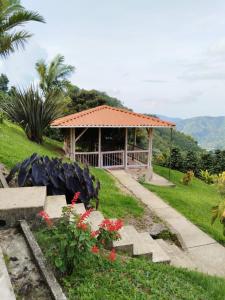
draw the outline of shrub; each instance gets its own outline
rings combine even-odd
[[[224,199],[221,203],[216,206],[215,205],[212,209],[212,221],[211,219],[212,224],[214,223],[217,218],[219,218],[220,221],[223,226],[223,233],[225,236],[225,201]],[[222,197],[225,197],[225,171],[215,177],[215,182],[217,186],[219,192]]]
[[[61,116],[64,110],[64,106],[59,96],[55,90],[45,95],[38,90],[31,86],[28,90],[12,90],[11,97],[10,101],[5,101],[2,105],[2,109],[11,120],[19,124],[24,130],[28,138],[33,141],[38,143],[42,143],[43,137],[43,132],[53,120]]]
[[[207,170],[200,170],[200,174],[201,178],[205,183],[210,184],[214,183],[215,177],[216,176],[212,174]]]
[[[44,212],[40,212],[40,214],[46,222],[48,226],[47,226],[41,231],[40,242],[44,244],[46,249],[46,254],[52,263],[59,272],[65,275],[69,275],[73,273],[76,268],[84,268],[86,264],[90,263],[90,260],[93,259],[93,254],[99,257],[106,256],[111,261],[115,261],[116,255],[115,250],[110,246],[111,253],[103,250],[107,246],[112,245],[112,241],[117,240],[120,238],[118,231],[123,225],[121,220],[112,221],[105,219],[99,226],[99,230],[92,232],[90,226],[86,223],[86,219],[90,216],[92,209],[87,210],[84,214],[78,216],[74,212],[73,207],[77,199],[77,193],[71,206],[64,207],[62,217],[59,222],[53,225],[49,219],[48,215]]]
[[[194,176],[194,172],[192,171],[187,171],[184,175],[182,179],[183,180],[181,180],[184,185],[189,185],[191,182]]]
[[[77,163],[63,163],[61,159],[57,158],[53,158],[51,159],[46,156],[42,157],[34,153],[32,156],[26,159],[21,163],[17,164],[11,171],[6,179],[9,183],[14,178],[20,187],[29,186],[47,186],[47,195],[61,195],[65,194],[68,203],[70,203],[75,192],[79,191],[80,195],[79,200],[84,203],[85,207],[89,207],[91,198],[96,200],[96,209],[98,206],[98,192],[100,188],[100,183],[91,175],[87,166],[82,169]]]

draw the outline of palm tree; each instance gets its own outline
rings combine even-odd
[[[64,64],[64,56],[60,55],[57,55],[47,66],[47,63],[43,60],[39,60],[36,64],[36,69],[38,73],[40,80],[40,84],[39,82],[40,87],[44,93],[47,93],[54,89],[55,91],[57,90],[60,94],[65,96],[66,93],[68,89],[70,82],[66,79],[74,72],[75,68],[74,67],[70,65]]]
[[[20,48],[24,48],[25,44],[32,34],[27,31],[20,29],[16,30],[17,27],[20,27],[30,21],[45,22],[42,16],[35,12],[26,10],[20,3],[20,0],[0,0],[0,56],[7,57],[11,53],[15,52],[16,49]]]

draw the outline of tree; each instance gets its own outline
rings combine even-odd
[[[91,90],[79,89],[79,88],[75,86],[71,86],[70,89],[69,95],[72,100],[70,104],[69,103],[69,108],[70,112],[78,112],[101,105],[107,105],[115,107],[124,107],[120,100],[116,99],[118,98],[111,97],[104,92],[102,92],[95,90]]]
[[[10,100],[3,103],[2,107],[7,116],[13,121],[19,124],[24,130],[28,138],[33,141],[37,143],[42,143],[43,139],[43,132],[53,120],[61,116],[64,108],[58,95],[55,91],[52,91],[46,95],[45,95],[38,90],[31,86],[28,90],[14,90],[11,95]]]
[[[183,158],[179,149],[177,148],[173,148],[171,152],[171,160],[170,165],[171,163],[171,168],[174,169],[181,171],[183,171]]]
[[[76,69],[71,65],[64,64],[64,56],[60,55],[57,55],[48,65],[43,59],[38,61],[36,64],[36,69],[38,73],[40,81],[39,84],[40,87],[44,93],[48,93],[52,91],[53,90],[64,95],[65,96],[68,90],[70,83],[67,79],[74,71]]]
[[[4,93],[8,92],[8,85],[9,81],[7,76],[5,74],[1,74],[0,77],[0,91],[2,91]]]
[[[43,17],[36,12],[26,10],[20,3],[20,0],[0,0],[0,56],[7,57],[11,53],[15,52],[16,49],[20,48],[24,48],[25,44],[32,34],[27,31],[20,29],[16,29],[25,24],[30,21],[42,22],[43,24],[44,20]]]
[[[183,168],[185,172],[189,171],[193,171],[196,176],[199,174],[199,161],[198,157],[194,151],[188,151],[186,154],[183,164]]]

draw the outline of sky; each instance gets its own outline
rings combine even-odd
[[[28,9],[36,10],[46,19],[46,24],[36,23],[28,23],[25,28],[34,34],[27,45],[25,51],[20,51],[12,55],[6,60],[0,61],[0,73],[6,73],[12,85],[27,87],[38,79],[35,69],[35,62],[42,58],[49,62],[57,54],[64,54],[66,63],[75,66],[76,70],[70,79],[72,83],[81,88],[105,91],[111,96],[118,98],[127,106],[138,112],[185,118],[202,115],[208,115],[212,116],[225,115],[225,0],[219,0],[96,0],[22,0],[22,4]]]

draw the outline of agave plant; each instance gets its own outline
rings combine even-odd
[[[84,203],[85,207],[89,207],[91,198],[96,200],[96,208],[98,208],[98,194],[100,187],[100,182],[91,175],[87,166],[82,169],[77,163],[66,163],[62,162],[62,159],[56,158],[51,159],[46,156],[38,156],[35,152],[33,155],[14,167],[6,179],[9,183],[12,179],[16,179],[19,187],[30,186],[47,186],[47,195],[65,195],[68,203],[70,204],[75,192],[80,192],[79,200]]]
[[[14,89],[11,95],[10,100],[6,101],[2,104],[2,108],[6,115],[13,121],[19,124],[24,130],[26,134],[29,139],[38,143],[42,143],[43,139],[43,132],[52,121],[62,115],[64,108],[64,106],[57,92],[53,91],[44,96],[39,90],[32,86],[27,90]]]

